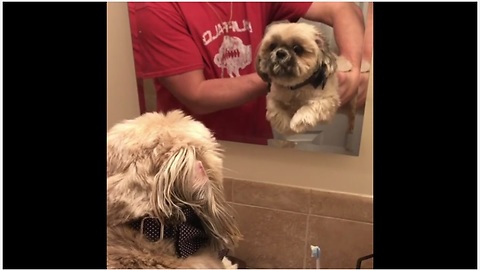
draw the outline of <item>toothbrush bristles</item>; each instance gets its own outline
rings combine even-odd
[[[320,254],[320,248],[317,246],[310,245],[312,246],[310,246],[311,248],[311,257],[319,258]]]

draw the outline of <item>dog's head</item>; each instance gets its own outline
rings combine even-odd
[[[107,226],[117,226],[145,216],[157,217],[163,222],[184,222],[185,218],[181,207],[191,207],[201,220],[202,224],[212,243],[217,248],[230,248],[236,245],[240,235],[234,219],[223,194],[223,158],[220,146],[211,133],[203,124],[177,110],[166,114],[156,113],[147,113],[134,119],[124,121],[112,127],[107,134]]]
[[[301,83],[305,81],[321,68],[326,78],[334,73],[336,69],[335,57],[329,49],[327,42],[321,31],[316,27],[310,24],[304,23],[277,23],[269,26],[262,40],[256,56],[256,70],[260,77],[265,81],[279,84],[285,86],[293,86]]]

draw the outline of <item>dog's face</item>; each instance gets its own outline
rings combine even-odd
[[[224,197],[222,181],[223,177],[223,165],[221,149],[209,130],[202,124],[185,115],[180,111],[173,111],[166,114],[154,113],[147,113],[134,119],[125,121],[116,125],[110,129],[107,135],[107,226],[117,226],[147,215],[156,217],[165,222],[182,222],[186,218],[180,208],[186,206],[191,207],[203,222],[203,226],[210,238],[213,246],[217,248],[233,247],[241,236]]]
[[[326,40],[318,28],[312,25],[304,23],[278,23],[270,26],[261,42],[256,58],[256,70],[260,77],[265,81],[279,84],[285,86],[292,86],[300,83],[306,80],[323,65],[326,77],[335,72],[335,59],[328,47]]]

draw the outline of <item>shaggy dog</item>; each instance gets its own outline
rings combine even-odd
[[[256,71],[263,80],[271,84],[271,89],[267,96],[267,109],[266,118],[275,130],[285,135],[289,135],[306,131],[320,123],[331,121],[340,105],[340,99],[338,93],[338,82],[335,71],[350,71],[352,66],[345,58],[334,55],[330,50],[325,38],[319,29],[311,24],[303,23],[278,23],[270,26],[261,42],[256,58]]]
[[[112,127],[107,134],[107,268],[223,268],[221,252],[236,246],[241,236],[223,193],[223,158],[220,147],[211,133],[204,125],[178,110],[166,114],[156,113],[147,113],[134,119],[121,122]]]

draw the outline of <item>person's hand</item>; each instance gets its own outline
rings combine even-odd
[[[360,78],[358,90],[357,101],[357,109],[360,109],[364,107],[365,105],[367,93],[368,85],[369,85],[370,73],[368,72],[364,72],[360,74]]]
[[[345,72],[341,71],[337,72],[337,76],[339,84],[339,88],[338,92],[340,97],[341,103],[341,107],[349,103],[350,100],[355,97],[357,93],[360,81],[360,71],[357,69],[352,69],[351,71]]]

